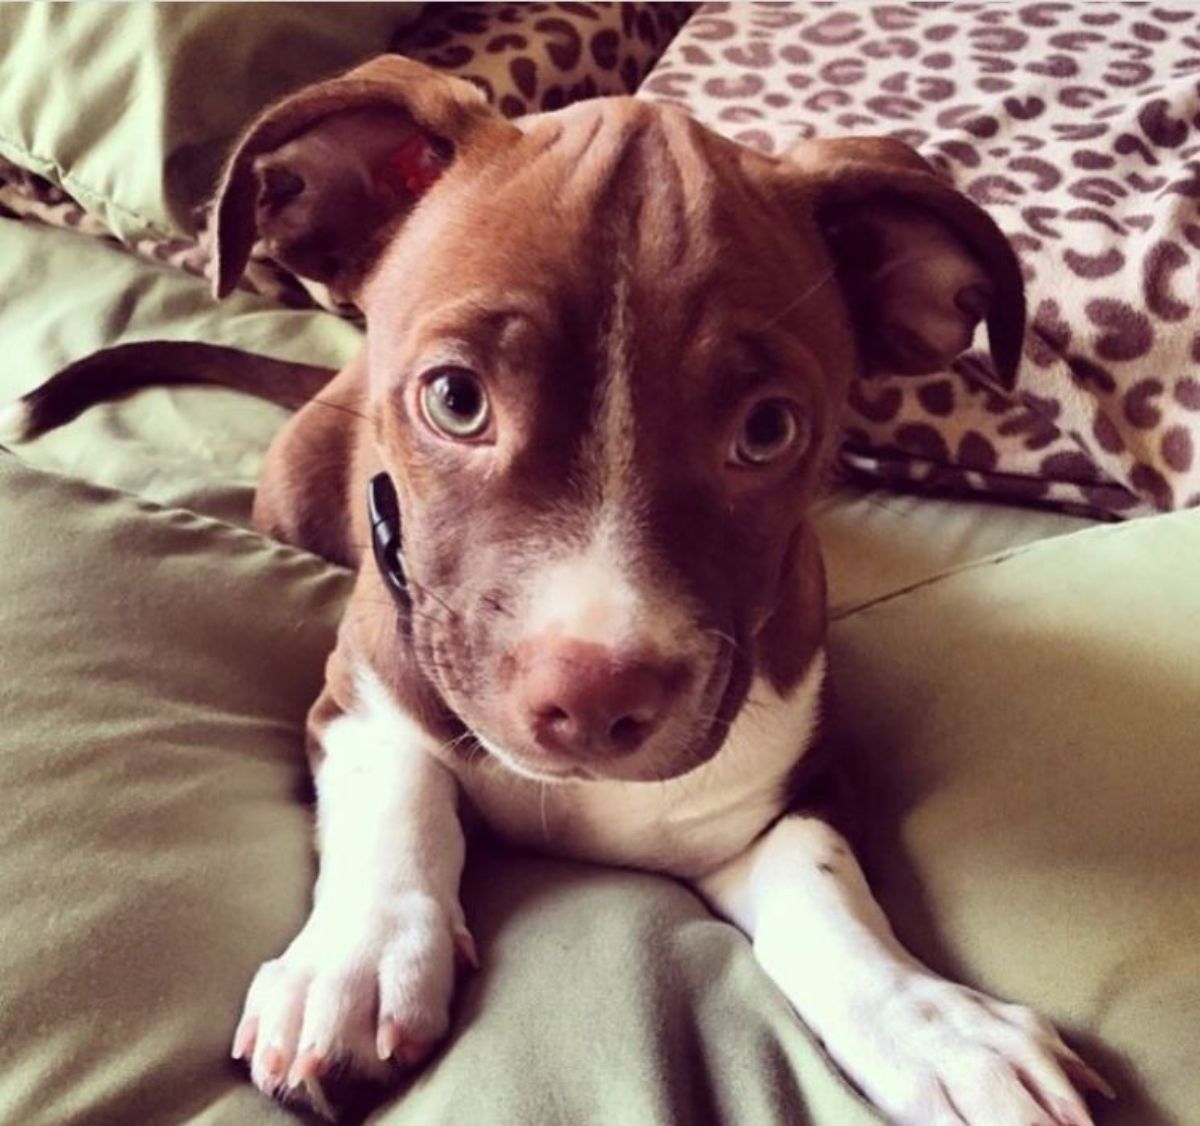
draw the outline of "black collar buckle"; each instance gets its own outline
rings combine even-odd
[[[368,507],[374,558],[381,574],[401,609],[408,609],[411,603],[405,572],[398,499],[394,483],[387,472],[381,472],[370,479],[368,486]]]

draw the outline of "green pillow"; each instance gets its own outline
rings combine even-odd
[[[30,468],[0,454],[0,821],[0,1120],[33,1124],[75,1122],[248,1123],[285,1120],[224,1059],[245,988],[257,963],[279,951],[304,919],[314,871],[301,730],[349,587],[348,575],[242,529]],[[845,614],[833,624],[832,655],[849,724],[862,741],[860,766],[870,813],[864,860],[902,937],[933,965],[992,992],[1039,1006],[1114,1081],[1122,1098],[1099,1120],[1141,1126],[1191,1120],[1200,1097],[1192,1050],[1200,1038],[1200,885],[1197,769],[1200,512],[1075,533],[940,577]],[[450,1048],[373,1118],[373,1122],[790,1123],[859,1126],[876,1118],[833,1072],[755,963],[747,943],[671,880],[473,848],[463,895],[485,966],[463,989]]]
[[[115,343],[158,338],[208,341],[284,358],[340,367],[361,347],[361,332],[345,321],[323,312],[281,309],[262,298],[239,291],[217,303],[203,281],[166,266],[145,261],[108,243],[37,224],[0,220],[0,335],[6,360],[0,367],[0,405],[34,389],[67,363]],[[37,465],[229,521],[246,522],[262,452],[288,414],[278,407],[243,394],[213,387],[157,386],[124,399],[99,403],[69,424],[19,448],[22,458]]]
[[[1098,1120],[1140,1126],[1198,1121],[1200,1077],[1194,1056],[1200,1032],[1200,775],[1197,768],[1200,696],[1200,510],[1073,533],[984,561],[861,606],[834,623],[832,663],[851,732],[862,752],[861,777],[869,801],[867,869],[900,935],[935,966],[995,994],[1041,1008],[1112,1082],[1121,1096]]]
[[[391,35],[420,15],[422,3],[236,3],[39,4],[0,4],[0,155],[57,183],[124,240],[193,233],[192,210],[205,201],[232,138],[264,106],[282,94],[386,50]]]

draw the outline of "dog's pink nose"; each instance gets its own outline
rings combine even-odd
[[[545,751],[575,757],[609,757],[630,754],[659,726],[679,677],[673,668],[637,652],[615,651],[604,646],[575,640],[533,639],[523,645],[517,655],[517,690],[526,722],[538,746]]]

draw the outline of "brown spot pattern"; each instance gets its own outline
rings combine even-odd
[[[701,121],[765,152],[779,154],[802,137],[859,133],[891,135],[917,147],[939,172],[991,212],[1021,257],[1030,313],[1024,361],[1014,393],[993,386],[985,353],[968,354],[954,366],[958,377],[876,378],[853,394],[841,461],[849,475],[936,491],[979,493],[1119,518],[1153,512],[1200,497],[1200,220],[1196,210],[1200,195],[1200,7],[1186,3],[1089,5],[1072,3],[894,3],[881,5],[706,3],[679,34],[642,88],[642,96],[683,105]],[[752,71],[757,80],[744,98],[740,81]]]

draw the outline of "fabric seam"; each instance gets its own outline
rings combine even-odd
[[[59,161],[51,157],[39,156],[21,142],[0,132],[0,146],[6,157],[17,163],[28,161],[41,166],[42,170],[52,172],[62,186],[71,189],[69,193],[77,203],[84,201],[97,205],[104,205],[126,218],[135,221],[144,227],[146,233],[159,238],[187,237],[184,233],[174,233],[161,227],[141,213],[118,202],[106,194],[86,184],[73,174],[65,171]],[[40,174],[37,169],[29,168],[36,173]],[[77,191],[80,198],[76,198]]]

